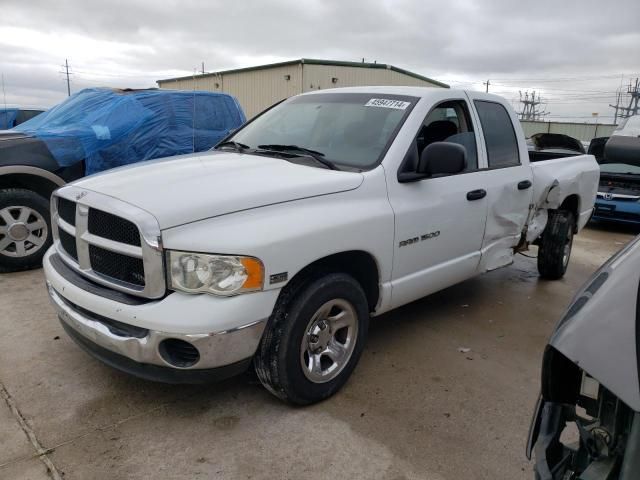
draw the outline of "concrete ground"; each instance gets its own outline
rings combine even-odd
[[[307,408],[291,408],[272,397],[249,375],[211,386],[172,386],[145,382],[113,370],[85,355],[64,333],[49,306],[41,270],[0,276],[0,479],[166,479],[181,478],[298,479],[302,478],[363,479],[532,479],[531,465],[524,457],[525,438],[538,390],[541,355],[550,332],[577,289],[593,271],[634,236],[632,230],[589,228],[576,238],[571,266],[565,279],[555,282],[539,281],[534,260],[519,255],[514,265],[456,286],[373,320],[366,350],[351,380],[339,394],[323,403]]]

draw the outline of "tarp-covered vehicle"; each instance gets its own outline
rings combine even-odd
[[[140,90],[122,90],[106,88],[84,89],[46,112],[10,130],[0,132],[0,272],[16,271],[40,266],[43,254],[51,243],[49,200],[52,191],[70,181],[115,167],[152,159],[207,150],[246,121],[244,114],[235,97],[220,93],[150,89]]]

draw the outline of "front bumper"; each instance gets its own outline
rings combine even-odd
[[[126,304],[97,294],[82,287],[80,283],[69,278],[70,273],[56,265],[55,250],[51,249],[45,256],[43,263],[49,295],[64,328],[79,345],[107,364],[148,379],[175,382],[189,382],[189,378],[216,377],[215,372],[209,370],[235,366],[248,365],[258,347],[266,322],[277,297],[277,291],[262,292],[227,298],[204,295],[187,295],[175,292],[162,299],[134,304]],[[166,350],[167,340],[186,342],[196,348],[199,355],[196,362],[187,366],[176,364]]]
[[[242,373],[248,369],[251,363],[251,358],[246,359],[229,365],[207,369],[195,369],[185,370],[137,362],[125,356],[113,352],[93,342],[61,320],[62,325],[67,334],[84,350],[95,358],[112,367],[130,374],[147,380],[175,384],[193,384],[206,383],[223,380]]]
[[[608,200],[600,198],[596,200],[594,212],[592,219],[597,220],[612,221],[633,224],[640,224],[640,202],[632,201]]]

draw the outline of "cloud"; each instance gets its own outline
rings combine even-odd
[[[208,71],[303,57],[349,60],[367,59],[391,64],[467,88],[482,88],[481,81],[493,77],[494,91],[512,96],[519,90],[536,88],[556,104],[552,112],[589,115],[591,111],[612,114],[605,104],[614,100],[620,74],[638,74],[637,51],[640,35],[636,20],[640,17],[640,3],[635,0],[618,1],[614,8],[595,1],[539,1],[529,5],[510,0],[437,2],[429,0],[291,0],[197,1],[193,0],[152,2],[148,0],[89,2],[83,0],[33,1],[0,0],[3,22],[0,31],[0,70],[5,76],[7,101],[50,104],[62,100],[67,90],[59,67],[67,57],[72,67],[72,89],[98,85],[141,87],[153,86],[156,79],[190,74],[203,60]],[[576,100],[573,106],[560,101]],[[574,90],[579,96],[561,90]]]

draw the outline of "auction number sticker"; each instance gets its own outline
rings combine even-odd
[[[371,98],[365,105],[366,106],[388,108],[394,109],[405,110],[410,104],[410,102],[396,100],[375,98]]]

